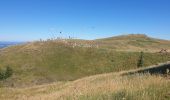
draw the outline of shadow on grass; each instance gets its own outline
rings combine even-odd
[[[157,65],[150,67],[146,68],[142,68],[136,71],[128,72],[121,75],[128,75],[139,74],[150,73],[151,75],[154,74],[163,74],[161,75],[165,74],[169,74],[170,72],[169,73],[170,67],[170,62],[166,63],[163,64]]]

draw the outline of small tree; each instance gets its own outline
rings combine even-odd
[[[0,80],[4,80],[10,77],[11,75],[12,77],[13,71],[10,67],[7,67],[6,70],[1,70],[0,68]]]
[[[7,67],[6,70],[5,75],[5,79],[11,76],[12,76],[13,72],[13,70],[9,67]]]
[[[143,59],[144,53],[142,52],[141,51],[140,55],[137,65],[137,67],[143,67],[144,63],[144,57]]]
[[[4,78],[4,73],[0,68],[0,80],[3,80]]]

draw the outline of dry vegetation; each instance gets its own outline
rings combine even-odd
[[[144,51],[144,67],[157,64],[163,62],[170,61],[170,53],[157,53],[162,49],[170,49],[170,41],[154,39],[148,37],[144,35],[128,35],[126,36],[120,36],[111,38],[95,40],[91,41],[81,40],[57,40],[39,41],[11,47],[0,50],[0,68],[5,68],[5,66],[10,66],[13,70],[13,76],[7,79],[0,82],[0,100],[166,100],[170,100],[170,81],[168,77],[164,77],[160,75],[141,74],[127,75],[122,75],[122,73],[128,73],[124,71],[130,70],[130,72],[136,72],[140,69],[137,69],[137,64],[140,54],[140,50]],[[109,74],[102,74],[107,73]]]
[[[97,75],[80,79],[76,80],[72,82],[58,82],[53,84],[47,85],[38,86],[34,87],[21,89],[7,88],[1,88],[0,94],[0,98],[6,100],[166,100],[170,99],[170,90],[169,92],[170,86],[170,80],[164,77],[157,75],[143,74],[139,74],[123,76],[120,75],[122,72],[118,73],[114,73]]]

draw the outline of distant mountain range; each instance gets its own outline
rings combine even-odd
[[[20,44],[24,42],[6,42],[0,41],[0,48],[2,48],[10,46]]]

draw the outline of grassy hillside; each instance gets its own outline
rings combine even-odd
[[[123,51],[118,51],[115,49],[109,49],[108,45],[114,45],[114,43],[108,41],[119,41],[126,40],[128,41],[133,39],[128,38],[130,36],[122,36],[118,37],[99,40],[95,41],[102,41],[101,46],[96,46],[96,42],[81,40],[64,40],[42,41],[34,42],[2,49],[0,52],[0,68],[2,69],[6,67],[6,66],[10,66],[14,71],[14,73],[12,77],[4,81],[0,81],[0,85],[3,86],[24,87],[27,86],[37,85],[59,81],[63,81],[74,80],[83,77],[91,75],[119,71],[132,69],[137,68],[137,62],[140,54],[139,51],[132,52],[127,52],[127,50]],[[148,52],[144,52],[144,66],[152,65],[170,60],[170,54],[165,55],[165,54],[154,53]],[[104,47],[102,43],[106,40],[109,44]],[[139,39],[139,36],[135,34],[134,39],[138,39]],[[140,38],[141,39],[145,39],[145,36]],[[125,48],[125,47],[119,46]]]
[[[16,100],[20,99],[25,100],[168,100],[170,99],[170,95],[169,91],[170,87],[170,81],[168,78],[157,75],[141,74],[130,75],[125,76],[121,76],[122,73],[124,73],[125,72],[121,72],[119,73],[114,73],[97,75],[76,80],[72,82],[58,82],[51,84],[47,85],[35,86],[28,88],[21,89],[13,88],[1,88],[0,94],[0,98],[3,100]]]
[[[130,35],[125,35],[113,37],[109,38],[101,39],[96,40],[100,46],[100,47],[112,49],[127,51],[138,51],[155,52],[160,51],[162,49],[170,49],[170,41],[166,40],[157,39],[149,37],[143,34],[128,34]]]

